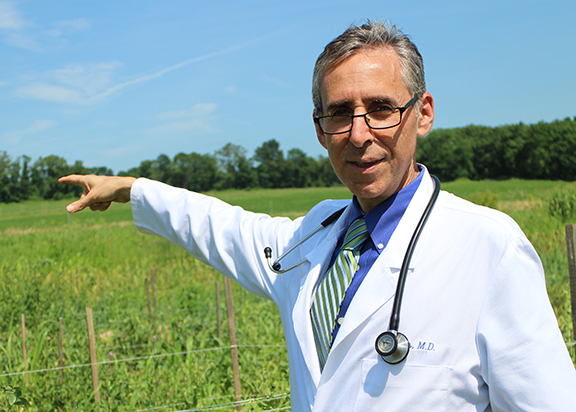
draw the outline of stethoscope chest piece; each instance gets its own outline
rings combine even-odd
[[[410,344],[407,338],[404,334],[398,332],[394,333],[393,331],[388,331],[379,335],[376,340],[375,347],[378,353],[384,361],[390,364],[396,364],[402,362],[408,355]]]

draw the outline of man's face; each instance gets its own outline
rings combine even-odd
[[[425,93],[422,98],[418,117],[413,104],[403,115],[402,122],[398,127],[380,130],[370,129],[362,117],[354,118],[352,130],[344,134],[326,135],[316,124],[316,130],[319,141],[327,151],[332,165],[338,177],[358,199],[363,211],[367,213],[384,200],[408,185],[418,174],[415,162],[415,155],[417,136],[422,136],[429,132],[432,126],[434,115],[432,95]],[[361,114],[375,110],[382,106],[399,107],[406,105],[412,97],[402,78],[400,63],[396,52],[391,49],[382,49],[362,51],[329,68],[324,75],[321,88],[321,94],[323,105],[321,115],[342,114]]]

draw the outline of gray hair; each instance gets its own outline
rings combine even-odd
[[[426,90],[423,61],[421,56],[415,44],[395,26],[377,22],[372,22],[368,20],[366,24],[359,26],[352,25],[343,33],[327,45],[316,61],[313,76],[312,93],[313,103],[317,112],[322,112],[321,85],[324,75],[329,68],[345,59],[350,57],[362,50],[371,50],[390,47],[397,52],[400,61],[402,77],[405,84],[412,96],[416,95],[422,96]]]

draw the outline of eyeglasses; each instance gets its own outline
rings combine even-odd
[[[378,130],[392,128],[398,126],[402,121],[402,115],[407,109],[417,101],[418,97],[416,94],[404,107],[384,107],[362,114],[355,115],[343,114],[320,116],[314,118],[314,122],[318,124],[323,133],[328,134],[341,134],[349,132],[352,130],[354,118],[363,117],[366,123],[369,128]]]

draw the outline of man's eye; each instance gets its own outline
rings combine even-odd
[[[342,108],[338,108],[340,109],[336,109],[329,114],[332,116],[343,116],[350,115],[350,114],[349,110]]]

